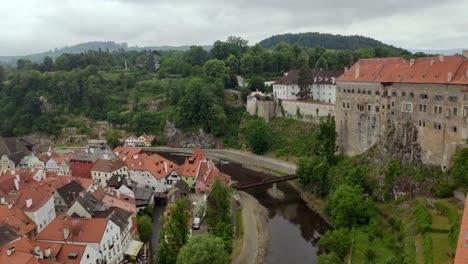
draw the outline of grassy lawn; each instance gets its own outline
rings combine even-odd
[[[448,218],[440,214],[438,211],[434,210],[429,210],[432,218],[432,224],[431,228],[437,230],[446,230],[448,233],[448,231],[450,228],[450,226]]]
[[[453,259],[447,253],[451,250],[449,245],[447,233],[436,233],[432,232],[431,234],[433,243],[432,252],[434,263],[446,264],[454,262],[453,261]]]
[[[379,238],[375,238],[371,241],[369,241],[368,235],[364,227],[356,229],[354,238],[355,242],[353,246],[353,254],[352,263],[366,263],[366,259],[365,255],[368,249],[372,249],[376,254],[376,258],[372,263],[383,263],[392,256],[395,255],[390,247],[389,249],[389,241]],[[388,234],[387,235],[388,230],[384,230],[384,234],[383,237],[385,238]]]
[[[243,245],[244,231],[243,222],[242,209],[238,208],[235,210],[236,226],[236,236],[233,240],[233,248],[231,258],[233,260],[237,260],[242,250]]]
[[[424,252],[423,245],[423,238],[421,234],[418,234],[416,237],[415,243],[416,247],[416,264],[424,264],[424,255],[423,250]]]

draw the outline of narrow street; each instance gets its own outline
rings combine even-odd
[[[157,248],[159,244],[160,226],[161,228],[160,218],[163,214],[164,213],[167,202],[165,199],[163,200],[157,200],[154,206],[152,219],[153,225],[153,229],[151,241],[151,254],[154,255]]]

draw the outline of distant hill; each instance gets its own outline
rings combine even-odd
[[[176,46],[159,46],[137,47],[138,46],[129,47],[127,43],[117,43],[113,41],[95,41],[91,42],[81,43],[73,46],[61,48],[60,49],[56,48],[52,51],[52,50],[45,52],[21,56],[0,56],[0,64],[9,65],[15,65],[18,59],[27,59],[32,61],[38,63],[42,62],[45,57],[55,58],[65,53],[75,53],[73,54],[84,52],[90,50],[104,50],[115,51],[120,49],[131,50],[157,50],[161,51],[170,50],[175,50],[184,51],[190,49],[190,45]],[[212,45],[204,45],[203,48],[208,51],[212,48]]]
[[[438,54],[447,55],[462,54],[462,53],[463,50],[467,50],[468,48],[458,48],[453,49],[407,49],[411,52],[414,53],[418,52],[422,52],[426,54]]]
[[[273,47],[278,43],[285,42],[292,45],[297,44],[301,46],[305,49],[309,49],[318,45],[325,48],[335,50],[341,50],[345,49],[354,50],[361,48],[380,48],[387,47],[400,52],[405,51],[404,49],[395,47],[374,39],[367,37],[355,35],[349,36],[329,34],[327,33],[310,32],[308,33],[295,33],[297,34],[290,33],[279,35],[275,35],[261,41],[258,43],[262,46],[269,49]]]
[[[52,50],[45,52],[27,55],[21,56],[0,56],[0,64],[15,64],[18,59],[28,59],[32,61],[37,63],[42,62],[45,57],[55,58],[65,53],[79,53],[84,52],[90,50],[106,50],[113,51],[118,50],[122,48],[127,50],[128,46],[127,43],[117,43],[113,41],[96,41],[92,42],[81,43],[73,46],[61,48],[56,48]]]

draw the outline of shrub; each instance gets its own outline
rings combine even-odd
[[[432,222],[432,219],[430,214],[427,208],[420,203],[421,202],[416,201],[415,206],[415,208],[413,214],[416,220],[416,223],[418,232],[424,233],[429,230]]]
[[[431,264],[433,263],[432,250],[432,239],[430,234],[429,233],[425,233],[423,239],[423,243],[424,251],[423,249],[424,257],[424,263],[427,264]]]

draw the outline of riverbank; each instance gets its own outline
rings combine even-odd
[[[265,260],[267,252],[269,238],[270,234],[269,233],[267,213],[267,209],[259,204],[255,198],[243,191],[239,192],[242,207],[243,229],[243,242],[241,251],[238,258],[236,260],[232,260],[232,263],[241,264],[256,264],[265,263]]]
[[[253,154],[248,152],[231,149],[203,149],[203,152],[210,158],[220,160],[226,160],[243,165],[243,166],[256,171],[273,174],[280,177],[289,174],[295,174],[296,168],[296,164],[268,157]],[[306,203],[310,209],[318,214],[332,227],[334,227],[324,212],[324,206],[323,201],[316,199],[312,199],[311,194],[301,188],[297,182],[286,182],[291,186],[299,193],[301,197]],[[143,150],[148,151],[178,152],[190,154],[194,151],[192,149],[184,148],[152,147],[154,148],[146,148]]]

